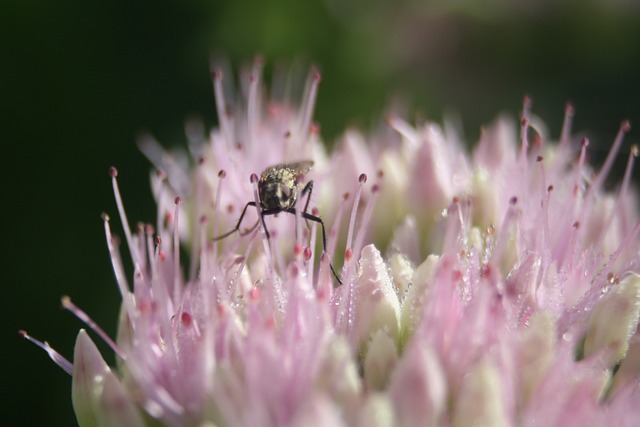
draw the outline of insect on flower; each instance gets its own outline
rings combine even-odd
[[[298,183],[313,167],[314,161],[307,160],[291,163],[284,163],[271,166],[267,168],[262,172],[257,184],[260,207],[260,219],[249,229],[244,232],[240,231],[240,226],[249,206],[257,207],[253,200],[246,204],[234,228],[228,232],[214,238],[214,242],[220,240],[236,232],[245,235],[253,231],[258,226],[258,222],[261,221],[267,240],[270,236],[263,217],[270,215],[274,215],[284,212],[296,215],[296,203],[298,199]],[[322,229],[323,249],[326,253],[326,233],[324,224],[321,218],[307,212],[313,187],[313,181],[309,180],[300,192],[302,197],[307,196],[304,209],[298,213],[305,219],[319,223]],[[331,262],[329,262],[330,268],[338,283],[342,284]]]

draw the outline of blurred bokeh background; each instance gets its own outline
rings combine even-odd
[[[327,0],[217,0],[149,1],[5,0],[0,4],[0,84],[2,160],[2,282],[4,304],[2,326],[3,405],[3,426],[75,426],[70,398],[70,378],[47,359],[46,354],[17,336],[18,328],[47,341],[69,359],[80,322],[60,309],[60,295],[68,294],[113,336],[120,302],[105,247],[100,212],[116,213],[106,169],[112,164],[120,168],[120,183],[130,220],[152,221],[156,212],[148,187],[149,164],[136,148],[135,137],[140,130],[151,131],[166,147],[184,144],[184,118],[197,114],[211,127],[216,121],[208,64],[211,54],[227,57],[236,67],[261,53],[268,67],[276,62],[301,60],[318,65],[323,73],[315,117],[327,142],[335,141],[345,126],[356,125],[365,131],[378,125],[391,99],[401,99],[421,117],[440,121],[446,111],[461,118],[466,141],[474,143],[481,127],[503,111],[517,117],[524,93],[533,97],[533,111],[545,120],[552,135],[559,135],[565,101],[571,100],[576,107],[575,130],[591,137],[591,159],[600,163],[623,118],[640,125],[640,7],[637,1],[557,1],[459,0],[455,1]],[[622,169],[631,144],[637,142],[640,133],[633,129],[616,164]],[[104,350],[108,363],[114,362],[110,351]]]

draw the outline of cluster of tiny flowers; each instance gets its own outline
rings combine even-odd
[[[121,223],[134,268],[131,284],[107,215],[103,216],[106,238],[122,302],[118,335],[113,341],[66,296],[62,302],[116,353],[117,367],[108,366],[85,330],[79,332],[72,364],[45,343],[21,333],[44,349],[72,378],[72,399],[79,426],[452,426],[635,426],[640,418],[640,252],[638,199],[630,186],[636,147],[632,150],[618,191],[606,192],[603,186],[630,126],[624,121],[599,172],[587,164],[588,142],[571,137],[572,106],[566,106],[564,124],[558,143],[550,143],[543,124],[532,113],[527,99],[518,126],[503,117],[482,131],[480,140],[469,155],[453,129],[431,123],[411,124],[392,114],[380,131],[369,137],[349,130],[327,154],[312,118],[320,74],[312,70],[300,102],[265,95],[259,62],[240,75],[241,89],[231,92],[221,70],[212,73],[220,125],[207,136],[197,122],[186,126],[190,153],[166,152],[148,135],[140,145],[159,172],[152,173],[152,188],[158,204],[157,222],[130,228],[118,188],[116,168],[110,170]],[[299,194],[294,208],[271,215],[261,192],[260,173],[270,167],[295,173],[300,161],[313,167],[271,196]],[[190,253],[189,261],[180,258],[180,251]]]

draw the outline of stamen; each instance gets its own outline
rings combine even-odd
[[[342,286],[333,290],[335,293],[332,300],[333,316],[333,321],[335,329],[344,333],[352,344],[354,337],[353,330],[355,326],[355,288],[354,281],[351,277],[347,277]],[[348,248],[345,254],[345,265],[350,262],[352,255],[352,250]]]
[[[347,327],[346,329],[347,335],[352,344],[354,344],[355,334],[355,326],[356,304],[355,285],[354,280],[349,280],[348,287],[347,315]]]
[[[465,203],[459,199],[459,197],[454,196],[453,201],[453,203],[457,205],[458,221],[460,225],[460,230],[465,230],[467,229],[466,225],[467,221],[465,220],[466,216],[464,211]],[[466,232],[464,235],[465,237],[465,242],[466,240]]]
[[[187,138],[189,149],[194,157],[199,157],[198,162],[199,164],[203,164],[205,159],[200,155],[202,151],[203,142],[205,139],[206,133],[204,124],[200,118],[196,116],[190,116],[185,122],[185,134]]]
[[[262,72],[262,62],[258,56],[254,61],[254,65],[249,78],[249,95],[247,105],[247,121],[249,141],[249,147],[253,147],[257,143],[256,139],[260,121],[260,109],[259,88]]]
[[[529,125],[529,121],[523,117],[521,120],[520,134],[521,132],[520,139],[520,159],[521,163],[525,163],[529,146],[527,133]]]
[[[190,328],[193,324],[193,318],[190,313],[183,311],[180,317],[181,321],[183,327],[188,328]]]
[[[146,259],[149,257],[146,251],[145,234],[145,224],[142,222],[138,222],[136,225],[136,233],[133,237],[134,242],[136,246],[137,250],[140,255],[141,267],[142,268],[146,267]]]
[[[162,243],[162,239],[160,236],[156,236],[155,241],[156,248],[155,253],[155,262],[159,261],[157,260],[164,261],[164,255],[161,250]]]
[[[172,188],[182,188],[191,182],[191,178],[177,159],[171,152],[167,152],[159,142],[149,133],[143,133],[137,136],[137,144],[140,150],[150,161],[156,168],[162,170],[166,173],[166,177],[170,183]],[[165,176],[160,176],[162,180]]]
[[[284,272],[286,271],[286,267],[288,263],[285,259],[285,254],[281,251],[276,249],[271,252],[273,267],[273,271],[278,272],[282,272],[282,277],[285,277]],[[268,242],[270,249],[273,247],[277,248],[277,242],[278,234],[277,230],[273,230],[269,232],[270,238],[269,236]]]
[[[297,243],[296,243],[293,250],[294,256],[296,259],[300,259],[303,253],[303,248],[301,244]]]
[[[312,257],[313,252],[311,248],[315,248],[316,243],[317,225],[319,224],[314,221],[308,225],[310,225],[310,233],[308,242],[308,246],[304,248],[304,257],[306,262],[307,272],[307,277],[311,278],[316,280],[317,281],[312,280],[311,281],[315,287],[316,286],[318,277],[314,277],[314,271],[315,263]],[[318,218],[319,212],[317,207],[313,207],[310,213]],[[308,252],[309,258],[307,258],[307,250]]]
[[[490,264],[499,264],[507,245],[507,242],[511,239],[510,228],[517,225],[517,219],[520,212],[518,205],[518,198],[514,196],[509,200],[509,205],[505,216],[500,227],[500,231],[497,236],[498,236],[493,252],[491,256]]]
[[[174,304],[169,295],[169,291],[164,280],[151,280],[151,287],[155,300],[159,302],[160,308],[165,315],[166,316],[161,316],[162,322],[165,326],[165,330],[168,330],[168,321],[170,317],[174,312]],[[165,254],[162,248],[162,239],[158,234],[155,238],[155,245],[154,258],[151,269],[152,269],[152,276],[157,278],[162,277],[158,271],[158,263],[164,262],[166,258]]]
[[[61,368],[68,374],[71,376],[73,375],[73,364],[65,358],[52,348],[50,346],[46,341],[42,342],[32,337],[24,330],[20,330],[18,333],[24,338],[36,345],[48,353],[49,357]]]
[[[230,142],[234,140],[232,131],[233,127],[225,101],[222,83],[223,74],[221,70],[216,68],[212,71],[214,91],[214,96],[218,118],[223,136],[223,141]]]
[[[249,296],[252,301],[257,301],[260,297],[260,292],[259,288],[255,287],[252,287],[249,292]]]
[[[525,160],[529,145],[527,132],[530,122],[530,112],[532,104],[532,99],[526,94],[523,99],[523,106],[521,118],[521,129],[520,133],[521,145],[521,161]]]
[[[310,73],[303,97],[300,109],[301,112],[299,116],[299,134],[302,138],[302,141],[306,142],[309,138],[311,130],[311,118],[312,118],[316,101],[318,87],[321,80],[321,73],[315,68],[313,68]]]
[[[222,168],[218,173],[218,184],[215,197],[213,209],[215,217],[218,218],[218,210],[220,202],[222,191],[222,185],[226,176],[226,171]],[[220,221],[216,220],[213,225],[213,236],[218,236],[218,225]],[[217,246],[215,244],[214,248]]]
[[[371,191],[371,197],[367,201],[362,219],[360,223],[359,229],[356,238],[354,247],[357,254],[361,251],[366,232],[369,229],[370,221],[375,204],[380,188],[378,184],[373,184]]]
[[[204,173],[203,162],[201,162],[195,172],[195,196],[193,199],[193,216],[196,217],[199,215],[203,216],[202,213],[207,208],[201,205],[203,200],[208,200],[208,197],[203,197],[203,186],[206,193],[208,191],[208,187],[204,184],[206,180]],[[202,233],[198,232],[202,227],[202,223],[194,224],[195,229],[191,243],[192,247],[191,252],[192,256],[190,258],[189,267],[188,282],[193,282],[196,276],[200,257],[196,256],[200,251],[203,244],[201,240]]]
[[[349,224],[347,239],[346,244],[346,248],[353,248],[352,244],[355,221],[357,212],[364,183],[366,183],[367,178],[366,174],[362,173],[359,177],[358,181],[359,183],[358,187],[352,208]]]
[[[69,296],[63,296],[61,299],[62,307],[74,315],[100,336],[103,340],[118,356],[124,360],[126,360],[126,355],[99,325],[87,314],[72,302]]]
[[[569,143],[573,118],[575,111],[573,104],[570,102],[566,102],[564,112],[564,117],[560,139],[560,147],[566,147]]]
[[[614,220],[617,215],[624,221],[625,216],[620,216],[621,212],[621,206],[626,194],[627,194],[633,170],[635,158],[638,156],[638,146],[634,145],[631,149],[628,159],[622,183],[614,206],[607,220],[606,224],[601,231],[597,247],[601,247],[603,241]],[[625,233],[627,228],[623,223],[622,229]]]
[[[303,254],[304,260],[308,262],[311,258],[312,256],[312,252],[310,248],[311,247],[305,247],[303,251]]]
[[[608,175],[615,159],[621,147],[625,133],[629,132],[631,128],[628,119],[622,122],[613,144],[600,171],[599,172],[590,190],[591,194],[598,191]]]
[[[130,297],[129,287],[119,254],[115,247],[109,224],[109,217],[106,213],[102,215],[104,224],[105,234],[109,253],[117,284],[127,313],[131,319],[135,319],[135,314]]]
[[[117,206],[127,242],[132,259],[132,261],[136,267],[140,265],[139,256],[137,249],[134,245],[129,225],[122,200],[117,181],[118,172],[116,168],[112,166],[109,170],[109,175],[112,179],[112,185]]]
[[[329,258],[327,253],[323,252],[320,257],[320,264],[318,272],[316,287],[316,294],[318,298],[323,298],[327,301],[330,301],[333,294],[333,287],[329,263]]]
[[[145,227],[146,241],[147,250],[146,250],[148,258],[148,263],[151,268],[152,280],[156,279],[154,268],[153,270],[154,260],[154,256],[153,235],[155,232],[154,226],[148,223]]]
[[[302,230],[302,223],[301,212],[299,208],[299,203],[294,203],[294,214],[295,240],[295,244],[302,246],[302,237],[303,239]],[[304,175],[300,174],[296,179],[295,183],[296,187],[296,191],[299,196],[301,193],[301,184],[304,179]]]
[[[610,284],[608,279],[598,281],[596,278],[605,272],[610,272],[613,270],[613,266],[621,254],[629,247],[632,242],[636,242],[637,234],[640,233],[640,221],[638,221],[631,231],[627,234],[615,252],[612,253],[606,263],[598,271],[592,281],[595,285],[590,288],[586,296],[582,300],[581,304],[585,304],[589,301],[593,301],[596,294],[602,291],[603,287]]]
[[[182,202],[181,197],[177,196],[174,201],[175,205],[174,215],[173,230],[173,285],[174,301],[176,304],[180,304],[182,291],[180,277],[180,252],[179,229],[179,206]]]
[[[629,122],[625,120],[622,123],[612,146],[602,167],[589,188],[586,194],[578,220],[584,223],[585,216],[589,214],[594,198],[602,186],[611,168],[621,146],[624,136],[624,134],[630,130],[630,126]]]
[[[542,228],[542,235],[541,244],[538,248],[538,253],[543,254],[542,259],[542,271],[546,272],[546,262],[547,258],[550,254],[548,252],[549,245],[547,244],[550,235],[549,228],[548,208],[551,194],[552,186],[547,186],[545,168],[542,156],[538,156],[537,161],[540,168],[541,180],[541,200]],[[542,273],[538,278],[542,280]]]
[[[586,150],[589,145],[589,139],[584,137],[581,141],[581,148],[577,167],[576,168],[576,175],[574,181],[574,196],[577,196],[580,185],[583,180],[584,170],[584,166],[586,162]]]
[[[451,248],[456,247],[456,242],[460,239],[466,239],[465,234],[460,232],[465,229],[464,224],[465,222],[461,211],[462,209],[459,198],[454,196],[450,205],[442,211],[442,217],[447,219],[443,242],[443,248]],[[457,218],[457,221],[453,220]]]
[[[200,269],[199,274],[202,279],[204,284],[204,278],[208,277],[207,252],[207,231],[208,217],[205,215],[201,215],[199,222],[199,232],[200,244],[199,249]]]
[[[298,277],[300,273],[300,271],[297,265],[295,264],[291,264],[289,267],[288,278],[293,280],[295,281]]]
[[[350,262],[351,261],[353,256],[353,252],[352,248],[347,248],[345,252],[345,260],[346,262]]]
[[[398,132],[403,138],[411,144],[412,148],[418,148],[419,145],[418,142],[420,138],[418,134],[414,128],[405,121],[401,119],[394,116],[387,119],[387,122],[391,128]]]
[[[341,201],[338,206],[337,212],[330,230],[329,231],[326,252],[334,255],[337,244],[337,237],[339,228],[344,214],[344,210],[346,206],[346,202],[350,196],[348,192],[344,193]]]
[[[164,195],[165,187],[164,183],[166,182],[166,175],[163,170],[157,169],[156,172],[156,176],[161,180],[155,195],[155,200],[163,200]],[[162,209],[158,208],[157,210],[156,223],[156,227],[159,233],[164,232],[163,215],[164,213]]]
[[[273,280],[275,274],[275,267],[270,248],[270,241],[269,237],[265,228],[264,220],[262,216],[262,211],[259,194],[258,187],[258,177],[256,173],[251,173],[250,180],[253,185],[253,189],[254,201],[256,209],[258,219],[258,226],[261,232],[264,250],[268,260],[269,260],[270,272]]]

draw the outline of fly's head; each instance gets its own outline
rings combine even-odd
[[[262,209],[276,212],[286,210],[295,206],[298,190],[297,186],[299,177],[309,171],[313,165],[313,161],[303,161],[301,162],[275,165],[265,169],[262,173],[258,183],[258,187],[260,202]]]

